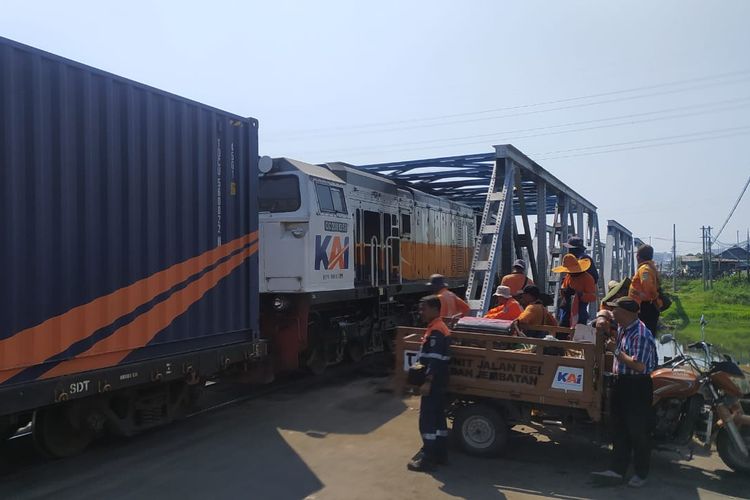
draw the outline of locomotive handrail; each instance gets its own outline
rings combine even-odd
[[[398,241],[400,246],[401,238],[396,236],[391,236],[386,239],[385,247],[386,245],[386,284],[389,285],[390,283],[390,272],[393,262],[393,249],[392,242],[393,240]],[[401,263],[401,259],[399,256],[398,268],[399,284],[403,283],[402,282]]]
[[[371,261],[371,284],[373,287],[378,286],[379,282],[379,266],[376,260],[379,255],[379,248],[377,236],[373,236],[370,241]]]

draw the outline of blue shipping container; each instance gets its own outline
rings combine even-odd
[[[257,187],[258,121],[237,116],[0,38],[0,389],[59,377],[258,340]]]

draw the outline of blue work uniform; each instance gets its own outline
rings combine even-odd
[[[447,440],[448,434],[445,410],[450,358],[449,354],[450,336],[450,331],[441,318],[437,318],[428,325],[422,339],[422,344],[418,361],[426,367],[426,375],[432,378],[431,387],[429,394],[421,398],[419,421],[419,427],[423,442],[423,453],[434,460],[447,455]]]

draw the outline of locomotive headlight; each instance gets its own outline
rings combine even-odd
[[[284,311],[288,309],[290,305],[290,300],[282,296],[275,296],[272,302],[272,306],[275,311],[280,312]]]
[[[284,223],[285,230],[292,234],[292,236],[298,239],[304,237],[307,231],[307,224],[301,223]]]

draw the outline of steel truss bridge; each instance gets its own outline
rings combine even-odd
[[[558,265],[565,250],[562,244],[573,234],[581,236],[600,272],[598,285],[599,296],[603,296],[608,280],[619,280],[633,274],[633,236],[629,230],[615,221],[608,221],[605,242],[601,238],[596,206],[512,145],[494,145],[494,152],[356,166],[356,168],[381,175],[425,192],[464,203],[475,208],[479,217],[487,216],[485,234],[497,228],[496,259],[491,259],[493,269],[484,270],[492,277],[510,272],[513,260],[520,257],[526,260],[532,277],[542,290],[556,293],[560,276],[551,272],[552,267]],[[512,179],[510,189],[512,196],[493,195],[501,205],[500,211],[484,214],[488,191],[505,179]],[[486,273],[482,278],[485,283],[493,282]],[[478,234],[478,244],[482,242],[483,234]],[[482,228],[482,221],[478,220],[477,228]]]

